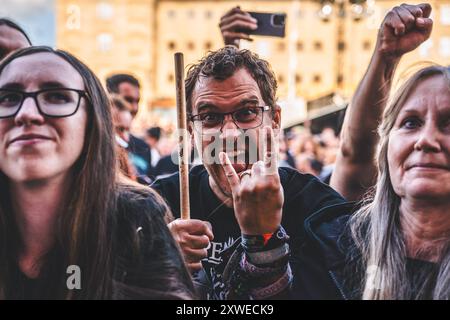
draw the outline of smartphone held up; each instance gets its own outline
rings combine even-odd
[[[247,31],[248,34],[253,35],[267,36],[280,37],[284,37],[285,35],[286,17],[288,16],[284,13],[274,13],[252,12],[248,12],[253,18],[257,20],[257,24],[258,26],[256,30]]]

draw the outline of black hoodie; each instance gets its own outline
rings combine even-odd
[[[345,232],[349,218],[354,208],[354,203],[345,203],[330,206],[322,209],[308,218],[305,222],[304,226],[306,233],[306,237],[304,242],[300,248],[291,248],[292,252],[291,265],[294,275],[294,280],[292,290],[292,298],[297,299],[350,299],[355,298],[355,293],[346,279],[349,278],[345,275],[357,265],[350,265],[347,257],[347,253],[351,246],[351,242],[347,236],[347,232]]]
[[[360,251],[356,247],[351,237],[348,223],[351,216],[357,207],[354,203],[345,203],[330,206],[322,209],[305,220],[304,226],[306,233],[305,240],[297,252],[294,252],[290,260],[294,278],[291,294],[293,299],[361,299],[364,277],[366,269],[363,265]],[[433,299],[433,290],[439,269],[438,265],[434,263],[410,258],[406,258],[406,269],[407,285],[411,286],[411,296],[402,298],[409,299]]]

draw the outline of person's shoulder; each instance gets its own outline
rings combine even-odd
[[[313,175],[301,173],[295,169],[285,168],[280,168],[280,177],[283,188],[285,200],[286,217],[286,221],[290,219],[305,219],[318,211],[331,205],[345,203],[346,201],[339,193],[332,188],[321,181]],[[303,221],[295,221],[295,223],[301,223],[303,226]]]
[[[296,169],[288,167],[279,167],[278,170],[280,176],[281,182],[289,183],[293,180],[299,180],[305,182],[313,181],[314,182],[320,182],[320,180],[314,176],[310,174],[302,173],[300,172]]]
[[[170,186],[178,186],[179,180],[179,172],[175,172],[166,176],[158,178],[151,184],[151,187],[156,189],[158,190],[165,187]]]
[[[309,175],[300,173],[299,171],[293,168],[287,167],[279,167],[278,170],[280,177],[282,183],[285,182],[289,181],[289,179],[300,179],[305,180],[309,179]]]
[[[136,147],[141,148],[150,148],[148,144],[142,139],[134,135],[130,134],[130,143]]]
[[[321,209],[306,219],[305,224],[305,228],[310,239],[321,251],[326,252],[329,259],[332,255],[335,258],[345,256],[347,251],[352,247],[352,240],[349,229],[349,223],[352,216],[358,209],[358,204],[355,202],[345,202],[330,205]]]
[[[164,219],[167,208],[161,197],[149,188],[142,188],[138,186],[126,185],[120,187],[117,199],[119,210],[115,214],[115,236],[113,240],[115,244],[115,255],[116,259],[115,272],[116,281],[130,291],[119,292],[128,298],[143,299],[141,298],[176,298],[183,295],[191,296],[190,280],[187,273],[184,269],[184,263],[176,245]]]
[[[356,211],[358,207],[356,202],[343,202],[330,205],[320,209],[308,218],[304,223],[312,230],[317,231],[319,227],[326,228],[332,226],[334,230],[338,226],[340,226],[336,229],[339,229],[346,225],[352,214]]]
[[[160,189],[164,187],[171,186],[176,186],[178,189],[179,183],[179,172],[176,172],[164,177],[156,179],[151,186],[152,187],[156,189]],[[192,184],[196,184],[201,177],[208,174],[204,166],[202,165],[199,165],[192,167],[189,172],[189,182]]]
[[[119,185],[117,200],[117,208],[113,218],[115,222],[114,233],[114,239],[117,245],[119,255],[126,260],[130,261],[142,255],[147,249],[139,253],[135,249],[141,247],[139,243],[148,247],[150,242],[154,239],[165,239],[166,242],[171,235],[167,228],[167,223],[173,218],[168,207],[161,197],[154,191],[147,187],[143,187],[131,185]]]
[[[159,166],[164,167],[169,166],[178,168],[177,162],[176,164],[173,159],[172,160],[173,156],[172,154],[168,154],[170,155],[162,156],[158,162],[157,167]]]
[[[203,164],[202,166],[200,163],[200,165],[196,165],[191,168],[189,172],[190,177],[191,176],[196,176],[194,177],[205,175],[203,174],[207,174],[207,171]]]
[[[340,194],[331,187],[321,181],[316,177],[310,174],[302,173],[295,169],[286,167],[280,167],[279,172],[281,183],[285,190],[291,190],[297,192],[304,190],[305,191],[309,190],[310,192],[327,193],[331,194],[335,196],[344,200]]]
[[[119,185],[117,201],[117,208],[118,214],[117,218],[122,222],[133,227],[142,227],[147,226],[156,220],[163,220],[169,217],[165,216],[169,214],[168,207],[159,194],[150,188],[149,187],[128,185]]]

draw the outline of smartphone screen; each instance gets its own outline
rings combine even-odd
[[[252,30],[247,33],[254,35],[270,36],[279,37],[285,37],[286,13],[273,13],[251,12],[247,12],[258,21],[258,27],[256,30]]]

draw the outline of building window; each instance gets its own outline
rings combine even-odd
[[[302,82],[302,76],[300,74],[296,74],[295,77],[295,82],[298,84]]]
[[[113,18],[114,14],[114,8],[111,4],[104,2],[102,2],[98,4],[96,8],[97,17],[103,20],[109,20]]]
[[[441,24],[446,25],[450,25],[450,5],[446,5],[442,4],[440,8],[440,16]]]
[[[213,45],[212,46],[212,42],[210,41],[206,41],[204,46],[205,48],[205,50],[211,50]]]
[[[441,37],[440,39],[439,48],[439,52],[442,57],[446,58],[450,57],[450,37]]]
[[[283,75],[279,74],[277,78],[278,78],[278,83],[283,84],[284,83],[284,79]]]
[[[316,85],[317,84],[321,83],[322,80],[321,75],[317,74],[316,73],[313,77],[313,81]]]
[[[267,59],[269,58],[271,54],[271,50],[270,45],[267,41],[261,40],[256,43],[256,48],[257,46],[256,52],[263,58]]]
[[[187,46],[188,50],[194,50],[195,48],[195,44],[191,41],[187,43]]]
[[[433,42],[432,39],[429,39],[427,40],[419,46],[419,53],[420,57],[424,59],[429,57],[430,53],[431,50],[433,46]]]
[[[191,9],[191,11],[190,9],[187,13],[188,18],[190,19],[194,19],[195,17],[195,11]]]
[[[284,51],[286,46],[284,40],[283,42],[279,41],[277,45],[278,51],[282,51],[280,52]]]
[[[107,33],[102,33],[97,36],[97,43],[99,51],[103,52],[107,52],[112,50],[113,44],[113,37],[111,34]]]
[[[174,75],[171,73],[170,73],[167,78],[169,83],[173,83],[174,81]]]
[[[315,41],[313,45],[314,46],[314,50],[318,51],[322,50],[322,42],[318,41]]]
[[[371,41],[367,40],[363,42],[363,50],[367,50],[366,51],[370,50],[371,46]]]
[[[168,18],[172,19],[175,18],[176,14],[177,13],[173,10],[169,10],[168,12],[167,10],[167,14]]]
[[[176,49],[176,45],[174,41],[170,41],[169,43],[168,41],[168,46],[169,50],[174,50]]]
[[[296,48],[297,46],[297,51],[303,51],[304,47],[304,46],[303,42],[299,41],[298,43],[297,41]]]
[[[212,19],[213,15],[212,11],[209,10],[205,12],[205,18],[208,20]]]

